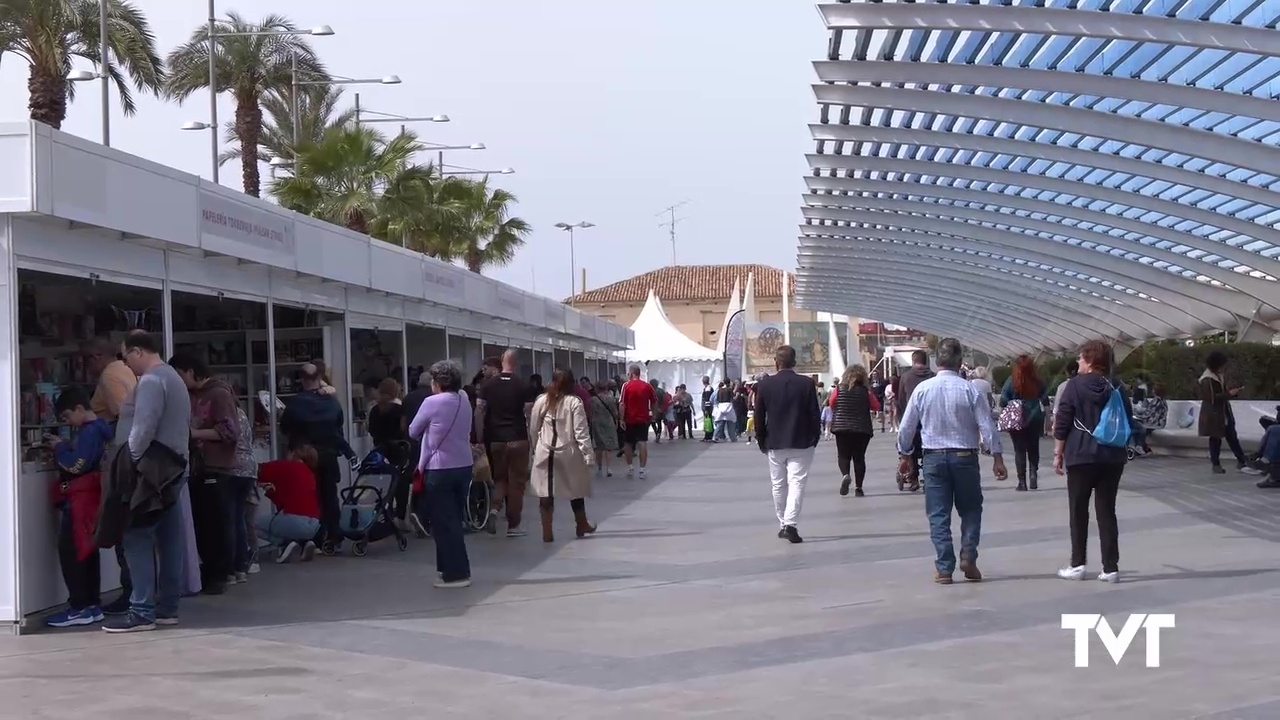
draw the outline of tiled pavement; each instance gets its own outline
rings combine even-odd
[[[1067,558],[1063,480],[1049,474],[1038,493],[1015,493],[1009,483],[988,482],[981,562],[987,582],[934,586],[922,500],[889,487],[894,457],[889,436],[873,441],[868,497],[837,497],[833,447],[820,448],[801,525],[807,543],[794,547],[777,538],[762,457],[749,445],[665,444],[654,448],[650,480],[599,480],[588,508],[602,528],[594,538],[574,540],[565,506],[556,543],[469,537],[477,585],[466,591],[435,591],[430,542],[417,542],[403,555],[385,543],[365,557],[322,560],[308,566],[272,566],[226,596],[185,601],[181,628],[124,637],[89,631],[0,639],[0,718],[127,720],[237,717],[275,720],[374,717],[848,718],[1280,718],[1280,518],[1280,493],[1259,491],[1243,476],[1209,476],[1206,462],[1145,458],[1129,466],[1120,499],[1123,584],[1058,581],[1052,572]],[[1178,626],[1163,633],[1163,667],[1145,669],[1142,634],[1118,667],[1094,639],[1089,669],[1073,669],[1073,639],[1059,624],[1065,612],[1102,612],[1117,629],[1131,612],[1175,612]]]

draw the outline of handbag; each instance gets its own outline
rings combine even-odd
[[[1023,404],[1021,400],[1011,400],[1001,411],[997,420],[997,430],[1004,432],[1008,432],[1021,430],[1025,427],[1026,419]]]
[[[425,477],[422,466],[428,464],[440,448],[436,447],[427,458],[425,462],[419,462],[415,468],[412,478],[411,485],[411,492],[415,495],[421,494],[425,489]],[[458,396],[459,403],[455,409],[455,414],[445,434],[446,438],[456,424],[463,400],[459,391]]]

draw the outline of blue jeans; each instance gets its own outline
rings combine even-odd
[[[257,482],[254,478],[232,476],[228,480],[230,536],[232,544],[232,567],[234,572],[242,573],[247,572],[252,558],[252,549],[249,545],[248,532],[245,519],[247,513],[248,497]]]
[[[472,479],[472,466],[455,468],[427,470],[424,479],[425,488],[420,502],[427,506],[419,509],[429,511],[431,528],[436,550],[436,567],[445,582],[453,582],[471,578],[471,570],[465,545],[463,519]]]
[[[925,453],[922,467],[927,514],[930,522],[931,540],[935,548],[937,571],[945,576],[953,574],[957,566],[951,531],[951,520],[953,505],[961,520],[961,558],[977,561],[983,501],[978,451],[940,451]]]
[[[274,545],[283,546],[291,542],[303,543],[313,540],[320,528],[320,522],[318,518],[289,514],[281,512],[275,514],[269,518],[259,518],[256,524],[257,529]]]
[[[181,593],[183,564],[185,549],[184,531],[180,507],[175,504],[161,513],[157,522],[147,527],[131,527],[125,531],[122,542],[132,582],[131,612],[142,619],[154,621],[157,616],[176,617]]]
[[[1273,464],[1280,464],[1280,423],[1267,428],[1264,434],[1262,442],[1260,446],[1259,454]]]
[[[726,439],[736,443],[737,439],[737,425],[736,421],[721,420],[715,422],[715,439]]]

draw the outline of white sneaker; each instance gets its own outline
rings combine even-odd
[[[646,479],[646,469],[642,467],[639,471],[638,476],[640,480]]]
[[[1113,572],[1102,572],[1097,576],[1098,581],[1106,583],[1119,583],[1119,571]]]
[[[256,562],[249,565],[248,572],[250,574],[256,574],[260,572],[260,564]]]
[[[301,560],[304,562],[312,561],[316,555],[317,547],[313,541],[307,541],[303,547],[301,553]]]
[[[633,467],[629,466],[628,465],[626,476],[629,480],[630,479],[634,477],[634,471]]]
[[[1071,566],[1062,568],[1057,571],[1058,577],[1062,579],[1079,581],[1085,579],[1086,568],[1083,566]]]
[[[276,564],[283,564],[291,562],[298,553],[300,549],[299,545],[296,541],[292,541],[280,550],[276,558]]]

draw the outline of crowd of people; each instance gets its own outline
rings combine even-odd
[[[568,500],[578,539],[597,532],[585,508],[593,477],[612,477],[615,459],[622,458],[627,478],[646,479],[650,439],[693,439],[694,402],[700,402],[705,442],[735,442],[743,434],[766,455],[780,537],[801,544],[798,526],[815,449],[826,436],[835,439],[840,495],[863,496],[875,423],[896,430],[899,490],[924,491],[938,583],[950,584],[957,569],[970,581],[982,580],[977,564],[983,502],[980,457],[990,456],[995,480],[1007,479],[1002,432],[1012,443],[1018,491],[1038,490],[1041,436],[1053,437],[1052,472],[1066,476],[1071,542],[1070,562],[1057,573],[1064,579],[1084,579],[1091,500],[1101,540],[1101,581],[1120,578],[1116,494],[1131,451],[1148,452],[1147,433],[1168,414],[1160,385],[1140,397],[1114,378],[1112,348],[1098,341],[1085,344],[1052,395],[1030,357],[1020,356],[998,392],[983,368],[964,368],[960,343],[947,339],[938,344],[935,371],[923,350],[914,354],[912,367],[888,382],[877,381],[860,365],[850,366],[829,390],[814,378],[795,373],[795,350],[784,344],[776,352],[776,372],[747,382],[703,383],[697,400],[682,384],[670,392],[632,365],[626,378],[593,381],[561,369],[545,385],[539,375],[520,378],[516,350],[488,360],[468,385],[457,362],[441,361],[420,373],[414,389],[403,397],[395,379],[382,380],[367,415],[368,433],[380,456],[397,470],[389,492],[395,524],[434,540],[439,589],[467,587],[472,582],[464,525],[469,493],[481,470],[493,491],[484,532],[523,538],[525,494],[536,496],[542,540],[552,544],[556,499]],[[58,419],[76,429],[70,439],[48,437],[60,476],[51,493],[60,514],[58,552],[69,597],[67,608],[46,618],[51,628],[103,624],[107,632],[130,632],[177,624],[180,598],[197,593],[220,595],[258,571],[262,540],[280,564],[343,552],[339,491],[343,461],[356,473],[363,464],[346,438],[344,413],[321,360],[300,370],[301,391],[283,407],[278,424],[288,447],[286,458],[259,463],[254,456],[253,427],[230,386],[214,377],[201,359],[182,352],[164,361],[156,338],[141,330],[128,333],[114,359],[106,351],[89,353],[101,378],[93,396],[69,386],[55,398]],[[1280,425],[1267,428],[1258,458],[1247,458],[1237,437],[1231,399],[1240,391],[1225,378],[1226,354],[1210,352],[1201,386],[1200,433],[1209,439],[1212,472],[1223,473],[1220,456],[1224,440],[1242,472],[1268,474],[1259,487],[1280,487]],[[112,603],[101,603],[99,548],[114,548],[123,591]],[[952,511],[960,516],[960,548],[957,554],[951,531]]]

